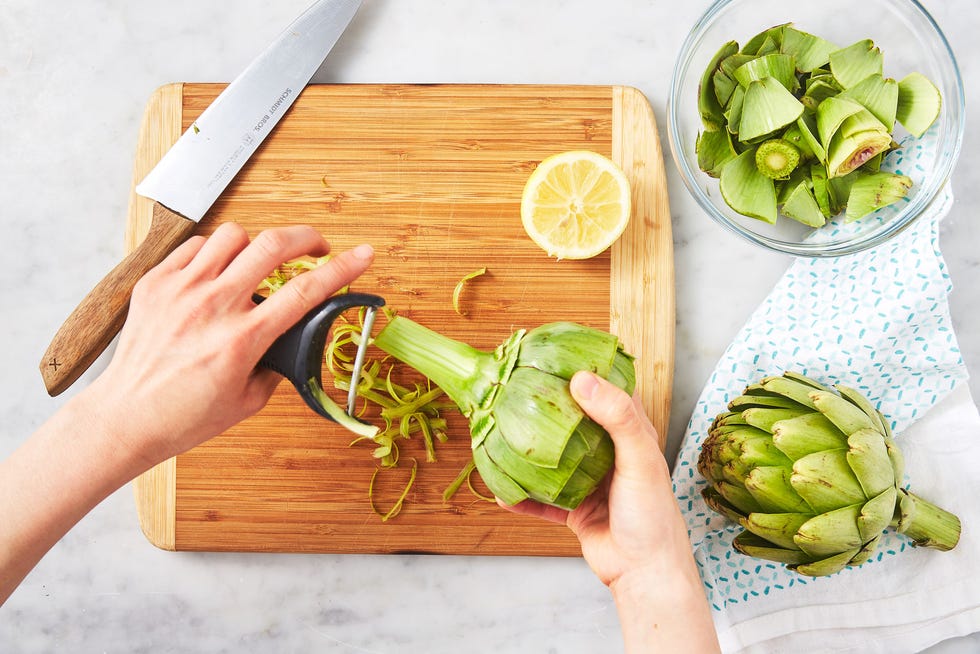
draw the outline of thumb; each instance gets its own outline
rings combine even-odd
[[[581,371],[572,376],[570,390],[573,397],[587,415],[609,433],[615,446],[615,465],[620,474],[635,471],[640,474],[646,474],[650,463],[660,455],[656,430],[631,397],[618,387],[591,372]]]

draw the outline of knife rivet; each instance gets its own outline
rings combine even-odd
[[[48,365],[54,369],[56,372],[58,368],[62,364],[58,362],[56,358],[52,358],[49,362]]]

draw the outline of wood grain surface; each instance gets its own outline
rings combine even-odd
[[[238,221],[252,234],[282,224],[313,224],[340,250],[368,241],[377,251],[376,262],[353,289],[381,295],[400,313],[481,349],[492,349],[514,329],[564,319],[613,330],[637,356],[638,394],[663,438],[668,424],[674,352],[674,288],[670,216],[657,126],[647,100],[633,88],[606,86],[393,85],[320,85],[308,87],[198,226],[198,233],[209,234],[223,221]],[[384,523],[372,509],[367,490],[376,468],[369,444],[351,444],[351,435],[308,410],[290,385],[283,383],[263,411],[220,436],[147,472],[135,482],[140,524],[151,542],[165,549],[194,550],[375,553],[413,552],[459,554],[579,556],[577,540],[563,527],[509,513],[463,489],[447,503],[441,494],[470,457],[466,420],[449,412],[449,442],[436,444],[437,462],[428,463],[419,438],[402,442],[400,467],[380,473],[374,499],[386,511],[407,479],[413,457],[418,463],[418,477],[398,517]],[[613,158],[632,181],[634,214],[626,233],[608,252],[584,262],[549,259],[523,232],[519,215],[520,193],[529,174],[544,157],[570,149],[589,149]],[[140,179],[224,87],[204,84],[174,84],[160,88],[148,102],[137,150],[134,183]],[[152,202],[133,194],[127,226],[127,247],[132,250],[146,235]],[[463,317],[452,308],[452,291],[462,276],[484,266],[489,272],[466,286]]]

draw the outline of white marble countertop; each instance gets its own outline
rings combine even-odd
[[[101,504],[50,552],[0,611],[0,651],[246,651],[427,652],[472,651],[613,652],[622,648],[616,615],[606,590],[579,560],[390,556],[270,555],[167,553],[148,545],[137,527],[132,490],[126,487]],[[228,81],[308,4],[308,0],[173,0],[153,3],[118,0],[5,0],[0,7],[0,214],[5,283],[0,388],[0,457],[5,457],[65,400],[47,398],[36,365],[54,331],[82,296],[123,255],[123,230],[138,126],[144,103],[154,88],[170,81]],[[367,0],[314,82],[478,82],[627,84],[640,88],[651,101],[664,138],[666,92],[675,56],[687,31],[709,2],[555,0],[475,2],[443,0]],[[670,446],[675,451],[702,384],[730,340],[791,260],[741,242],[707,220],[682,187],[664,140],[674,229],[677,288],[677,354]],[[942,225],[941,244],[955,287],[950,306],[975,397],[980,397],[980,222],[971,207],[980,206],[980,122],[970,113],[963,151],[953,181],[958,203]],[[980,82],[980,10],[973,0],[926,1],[951,42],[966,82],[968,107],[978,106]],[[937,645],[931,652],[976,652],[980,636]],[[106,364],[102,358],[80,381],[83,385]],[[734,277],[741,280],[735,294],[727,283]]]

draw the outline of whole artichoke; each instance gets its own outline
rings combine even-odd
[[[904,459],[894,441],[887,420],[858,391],[839,385],[836,391],[798,373],[786,372],[782,377],[768,377],[750,386],[728,405],[729,411],[717,416],[701,449],[697,469],[711,484],[701,492],[710,508],[738,523],[745,529],[734,540],[733,547],[744,554],[786,564],[788,568],[809,576],[823,576],[866,562],[872,555],[884,530],[890,526],[911,538],[914,544],[946,551],[954,548],[960,536],[959,518],[902,488]]]
[[[394,316],[373,340],[376,346],[422,373],[445,391],[469,420],[474,463],[491,492],[510,505],[528,498],[571,510],[596,488],[613,464],[613,444],[605,430],[586,416],[569,393],[569,380],[579,370],[591,370],[631,394],[635,383],[634,359],[624,352],[618,338],[606,332],[570,322],[549,323],[529,331],[517,330],[492,352],[485,352],[439,334],[403,316]]]

